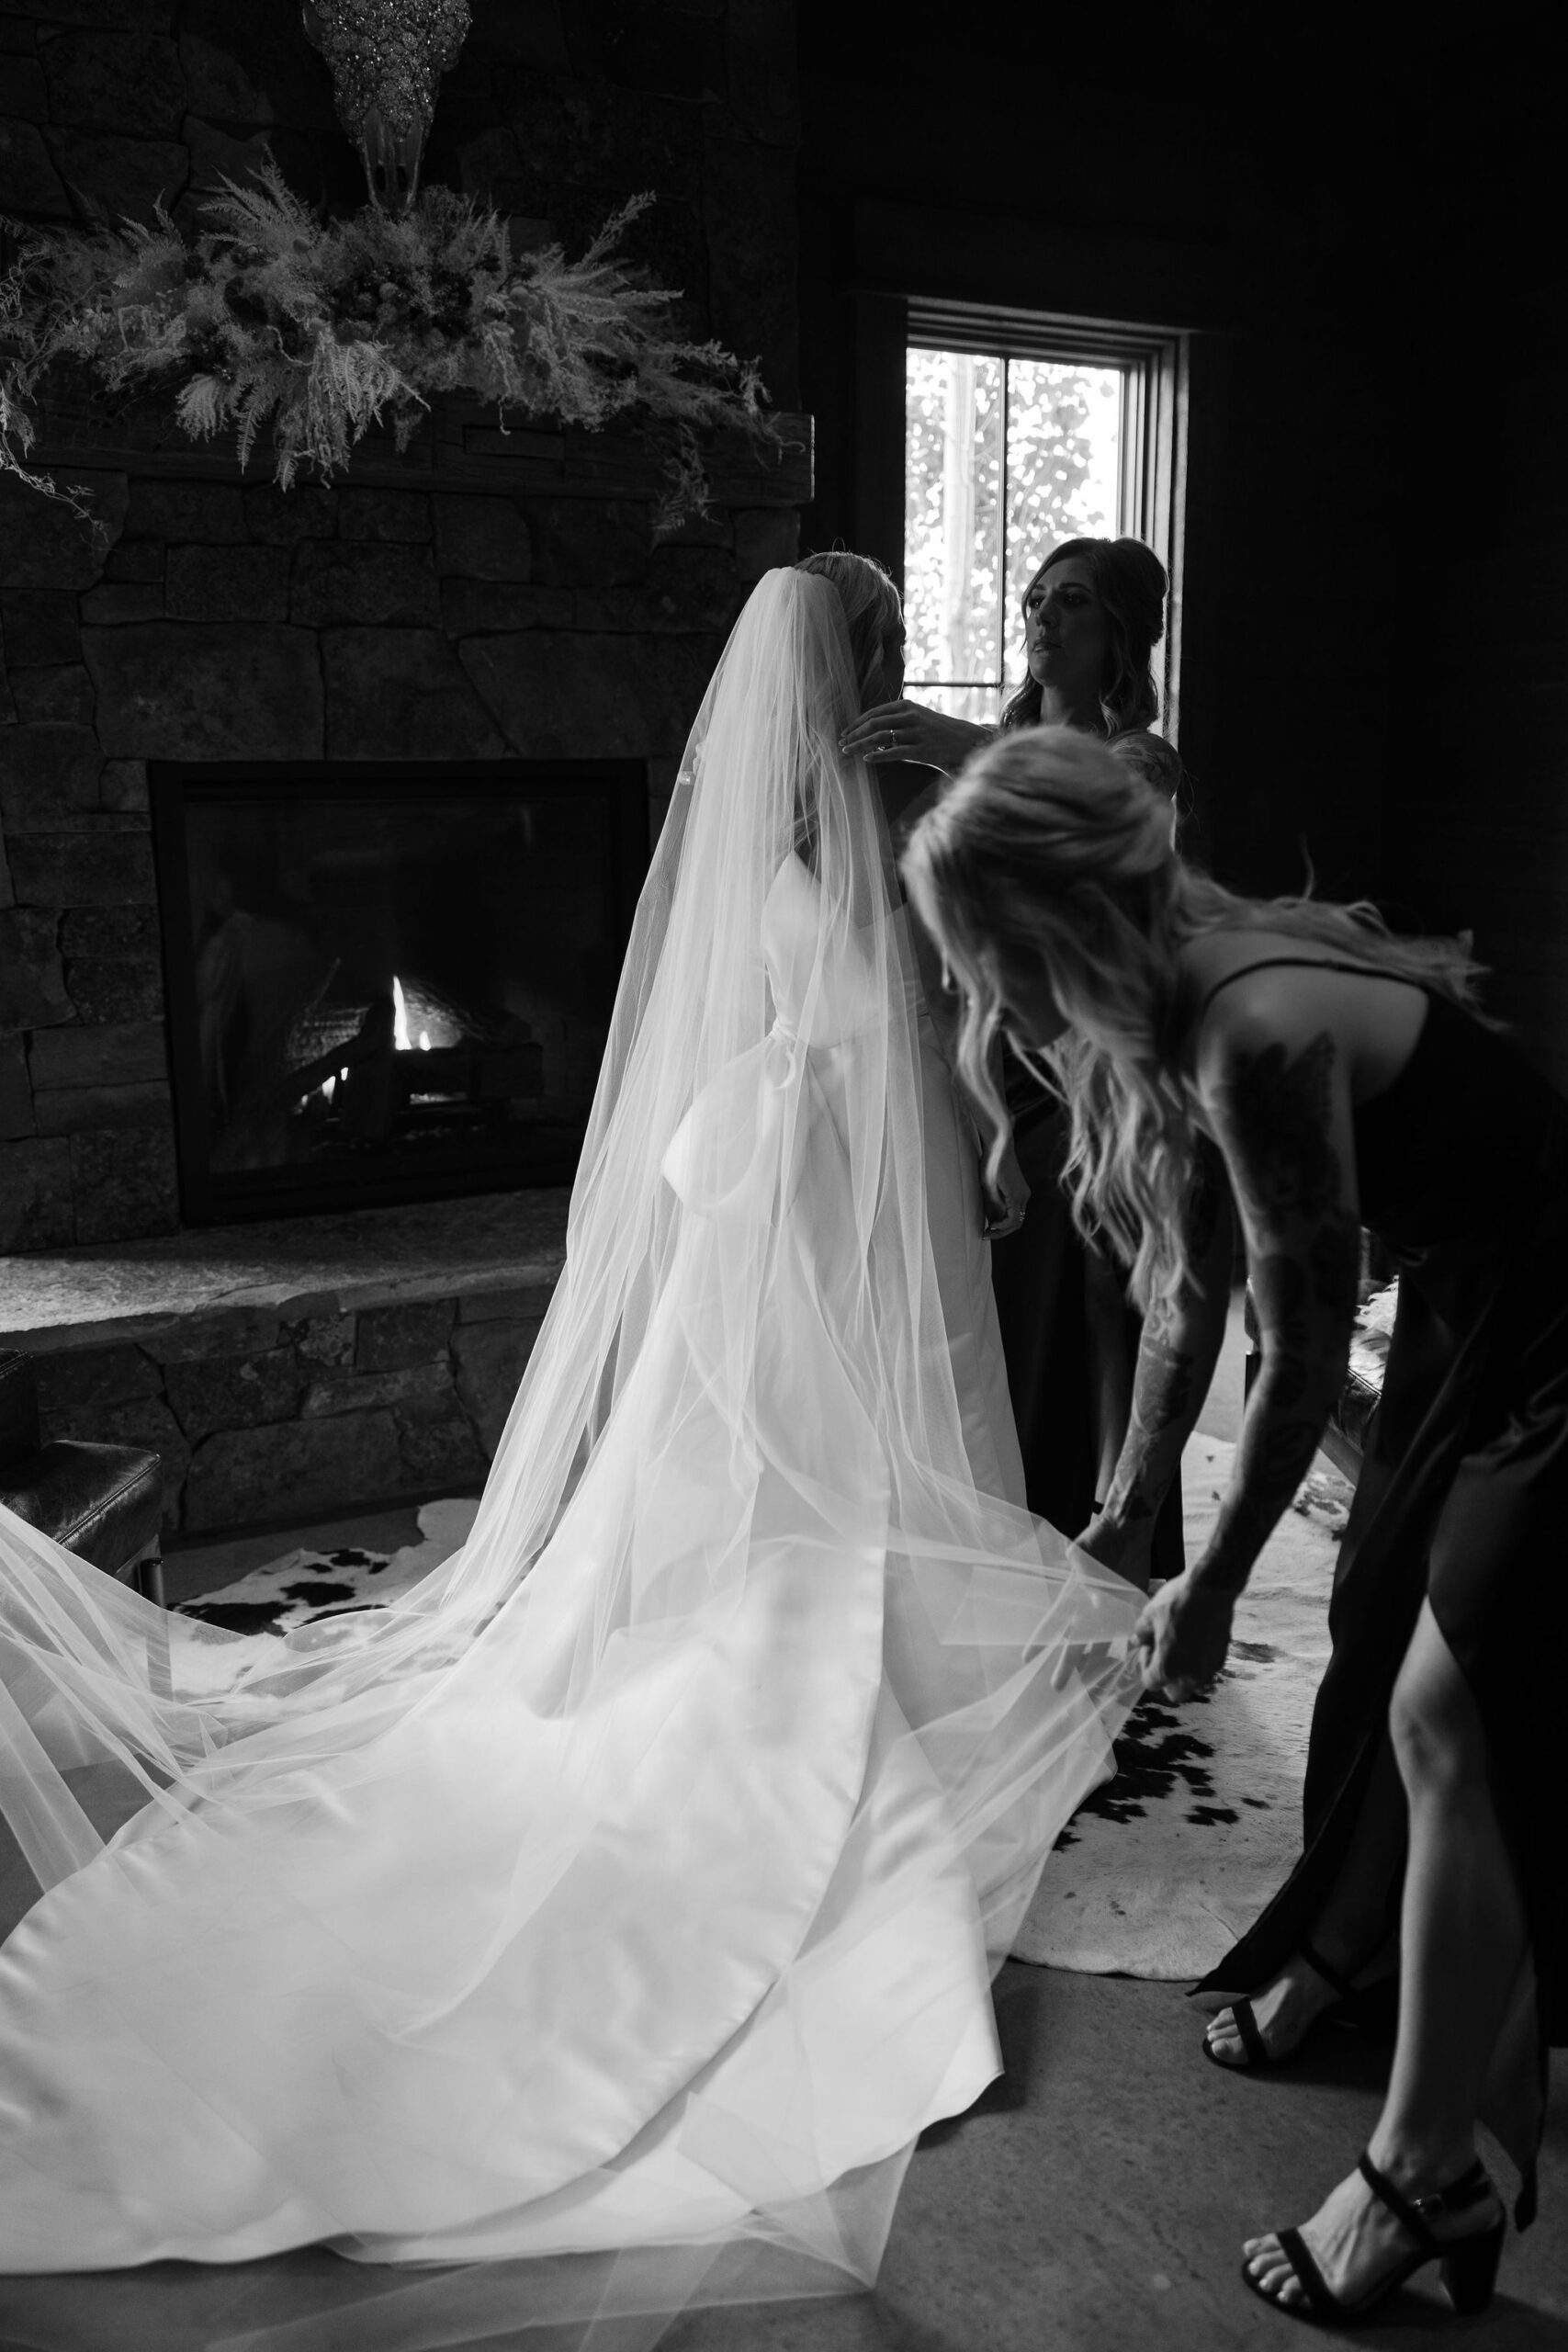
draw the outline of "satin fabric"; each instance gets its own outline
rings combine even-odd
[[[4,1517],[6,1792],[45,1892],[0,1951],[0,2271],[109,2268],[163,2258],[240,2262],[320,2241],[362,2263],[450,2265],[447,2289],[429,2278],[278,2337],[294,2348],[469,2341],[477,2292],[513,2328],[744,2294],[839,2290],[874,2278],[899,2177],[919,2131],[969,2104],[998,2064],[987,1988],[1062,1822],[1099,1778],[1137,1681],[1127,1655],[1138,1597],[1027,1516],[989,1284],[975,1148],[925,1013],[871,793],[829,758],[846,708],[841,622],[824,585],[769,575],[706,705],[684,811],[640,911],[558,1293],[466,1550],[398,1611],[270,1646],[164,1617]],[[91,1830],[91,1780],[130,1818],[105,1842]],[[770,694],[782,751],[753,763]],[[687,983],[721,951],[728,992]],[[811,859],[792,852],[806,775]],[[44,1762],[82,1801],[53,1803]]]

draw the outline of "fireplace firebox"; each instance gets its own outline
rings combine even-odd
[[[648,770],[637,761],[519,761],[484,763],[157,764],[150,771],[182,1203],[192,1224],[321,1211],[571,1181],[581,1142],[637,891],[647,865]]]

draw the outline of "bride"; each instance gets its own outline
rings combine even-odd
[[[238,1636],[162,1613],[0,1510],[0,1793],[39,1894],[0,1952],[0,2273],[107,2270],[167,2258],[234,2264],[321,2242],[360,2264],[446,2267],[366,2276],[367,2299],[286,2329],[288,2346],[468,2342],[501,2329],[870,2283],[915,2136],[970,2103],[999,2065],[987,1987],[1067,1812],[1100,1776],[1137,1679],[1125,1658],[1140,1597],[1027,1515],[987,1275],[976,1155],[930,1020],[876,786],[838,741],[861,707],[897,689],[897,596],[874,566],[843,555],[767,574],[748,601],[705,695],[636,921],[570,1213],[566,1266],[464,1550],[394,1605],[276,1635]],[[395,2288],[418,2315],[397,2335]]]

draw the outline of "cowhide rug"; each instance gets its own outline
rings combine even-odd
[[[1177,1707],[1151,1698],[1139,1704],[1117,1744],[1117,1773],[1090,1795],[1062,1834],[1013,1949],[1018,1959],[1070,1970],[1185,1981],[1212,1968],[1283,1879],[1298,1851],[1300,1795],[1313,1696],[1327,1655],[1326,1602],[1348,1487],[1321,1474],[1311,1479],[1266,1549],[1239,1608],[1231,1661],[1212,1695]],[[439,1565],[465,1541],[479,1506],[470,1498],[428,1504],[418,1512],[420,1541],[394,1554],[347,1545],[330,1552],[298,1548],[220,1590],[183,1605],[183,1613],[235,1630],[277,1632],[348,1610],[381,1606]],[[1212,1528],[1235,1449],[1226,1442],[1200,1436],[1190,1442],[1182,1466],[1188,1557],[1194,1556]]]
[[[284,1634],[306,1623],[347,1611],[384,1606],[450,1556],[466,1540],[479,1508],[476,1498],[455,1498],[426,1504],[416,1514],[421,1540],[392,1554],[346,1545],[329,1552],[299,1547],[217,1591],[181,1604],[179,1613],[235,1632]]]
[[[1230,1661],[1212,1694],[1177,1706],[1150,1697],[1139,1704],[1117,1744],[1116,1775],[1091,1793],[1062,1834],[1013,1948],[1018,1959],[1077,1972],[1187,1981],[1213,1968],[1277,1889],[1299,1853],[1301,1792],[1312,1704],[1328,1650],[1325,1611],[1349,1487],[1336,1475],[1313,1476],[1266,1548],[1238,1608]],[[1187,1557],[1194,1557],[1213,1526],[1235,1449],[1229,1442],[1200,1436],[1190,1442],[1183,1462]]]

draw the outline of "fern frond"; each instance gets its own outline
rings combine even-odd
[[[673,536],[688,519],[706,517],[712,510],[707,481],[695,435],[688,424],[678,426],[675,449],[661,469],[671,485],[656,511],[652,533],[657,541]]]
[[[220,379],[203,374],[189,380],[176,395],[175,409],[182,428],[194,439],[209,439],[220,430],[227,416],[226,388]]]
[[[706,504],[699,435],[740,430],[760,448],[779,439],[758,372],[713,341],[694,344],[673,332],[677,294],[619,258],[624,237],[654,199],[641,195],[622,205],[574,261],[558,243],[514,256],[502,216],[446,188],[428,188],[411,210],[394,216],[371,204],[341,221],[317,220],[266,157],[245,184],[225,176],[192,252],[161,206],[150,225],[28,232],[0,289],[0,470],[20,472],[32,431],[27,408],[58,360],[80,363],[110,392],[175,378],[175,414],[194,439],[232,427],[242,464],[270,417],[276,479],[287,487],[303,464],[324,477],[343,471],[364,432],[388,413],[402,447],[432,396],[462,390],[502,409],[592,431],[629,413],[675,427],[660,530]]]

